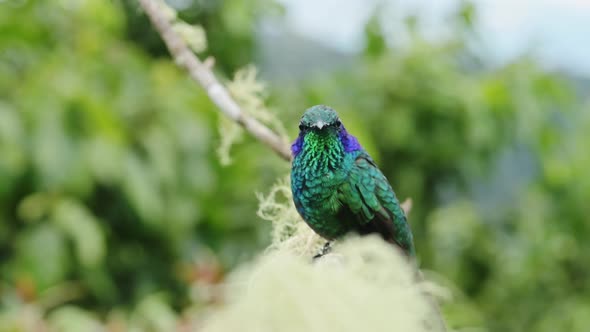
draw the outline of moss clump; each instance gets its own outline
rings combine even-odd
[[[411,332],[440,330],[439,317],[423,282],[418,282],[415,267],[411,265],[403,255],[376,236],[351,237],[338,242],[331,253],[314,262],[311,257],[323,243],[299,218],[290,201],[290,191],[285,180],[272,188],[268,196],[259,196],[261,200],[259,215],[274,224],[273,243],[269,249],[252,263],[237,270],[229,279],[225,287],[227,302],[211,314],[203,330],[208,332],[225,331],[306,331],[310,332],[345,331],[402,331]]]

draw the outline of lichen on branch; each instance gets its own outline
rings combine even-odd
[[[202,330],[207,332],[226,331],[307,331],[312,332],[341,331],[345,332],[368,331],[399,331],[416,332],[441,331],[437,315],[424,291],[422,283],[415,280],[413,268],[401,254],[376,236],[345,238],[332,253],[313,263],[306,257],[296,255],[288,249],[279,248],[262,255],[253,263],[240,269],[232,275],[226,285],[227,303],[213,311]]]
[[[250,113],[246,112],[232,96],[225,86],[218,80],[211,70],[212,62],[202,62],[195,54],[189,45],[198,50],[200,45],[189,44],[185,38],[186,34],[178,33],[188,29],[177,17],[176,12],[161,0],[138,0],[141,6],[162,38],[177,64],[187,70],[191,78],[200,84],[205,90],[209,97],[221,112],[233,121],[237,123],[261,142],[269,147],[283,159],[289,161],[291,157],[288,144],[286,140]],[[199,33],[189,32],[188,36],[198,37]]]
[[[249,65],[235,72],[233,80],[227,83],[227,89],[236,102],[240,105],[245,113],[272,129],[280,137],[282,141],[287,141],[287,136],[285,128],[274,112],[271,111],[265,104],[264,100],[266,96],[266,85],[257,78],[257,68],[253,65]],[[231,163],[231,157],[230,153],[231,147],[242,139],[243,127],[236,122],[225,117],[220,119],[219,129],[221,141],[217,151],[221,164],[224,165]]]

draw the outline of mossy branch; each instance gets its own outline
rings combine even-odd
[[[174,28],[171,22],[171,17],[167,5],[158,0],[138,0],[141,6],[162,38],[177,64],[187,70],[192,79],[198,82],[205,90],[209,97],[223,114],[243,127],[247,131],[278,154],[283,160],[290,161],[291,157],[289,146],[278,134],[244,111],[232,97],[226,88],[215,76],[211,69],[213,62],[209,61],[203,62],[193,53],[187,43]]]

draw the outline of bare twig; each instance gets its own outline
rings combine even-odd
[[[141,6],[164,41],[176,63],[187,70],[191,77],[203,87],[212,101],[216,104],[220,111],[234,121],[241,125],[247,131],[259,140],[274,150],[279,156],[288,161],[291,159],[290,149],[287,143],[283,140],[273,131],[256,119],[244,112],[231,96],[227,90],[217,79],[211,70],[212,62],[202,63],[190,49],[184,39],[177,34],[165,12],[161,10],[159,0],[138,0]]]

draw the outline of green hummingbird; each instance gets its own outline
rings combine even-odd
[[[309,226],[318,234],[329,241],[340,237],[350,232],[354,232],[362,235],[376,233],[388,242],[398,246],[411,258],[415,255],[412,233],[404,212],[389,182],[366,151],[361,146],[356,138],[347,132],[336,112],[328,106],[316,105],[306,110],[301,119],[299,126],[299,135],[291,147],[293,157],[291,173],[291,186],[294,202],[298,212]]]

